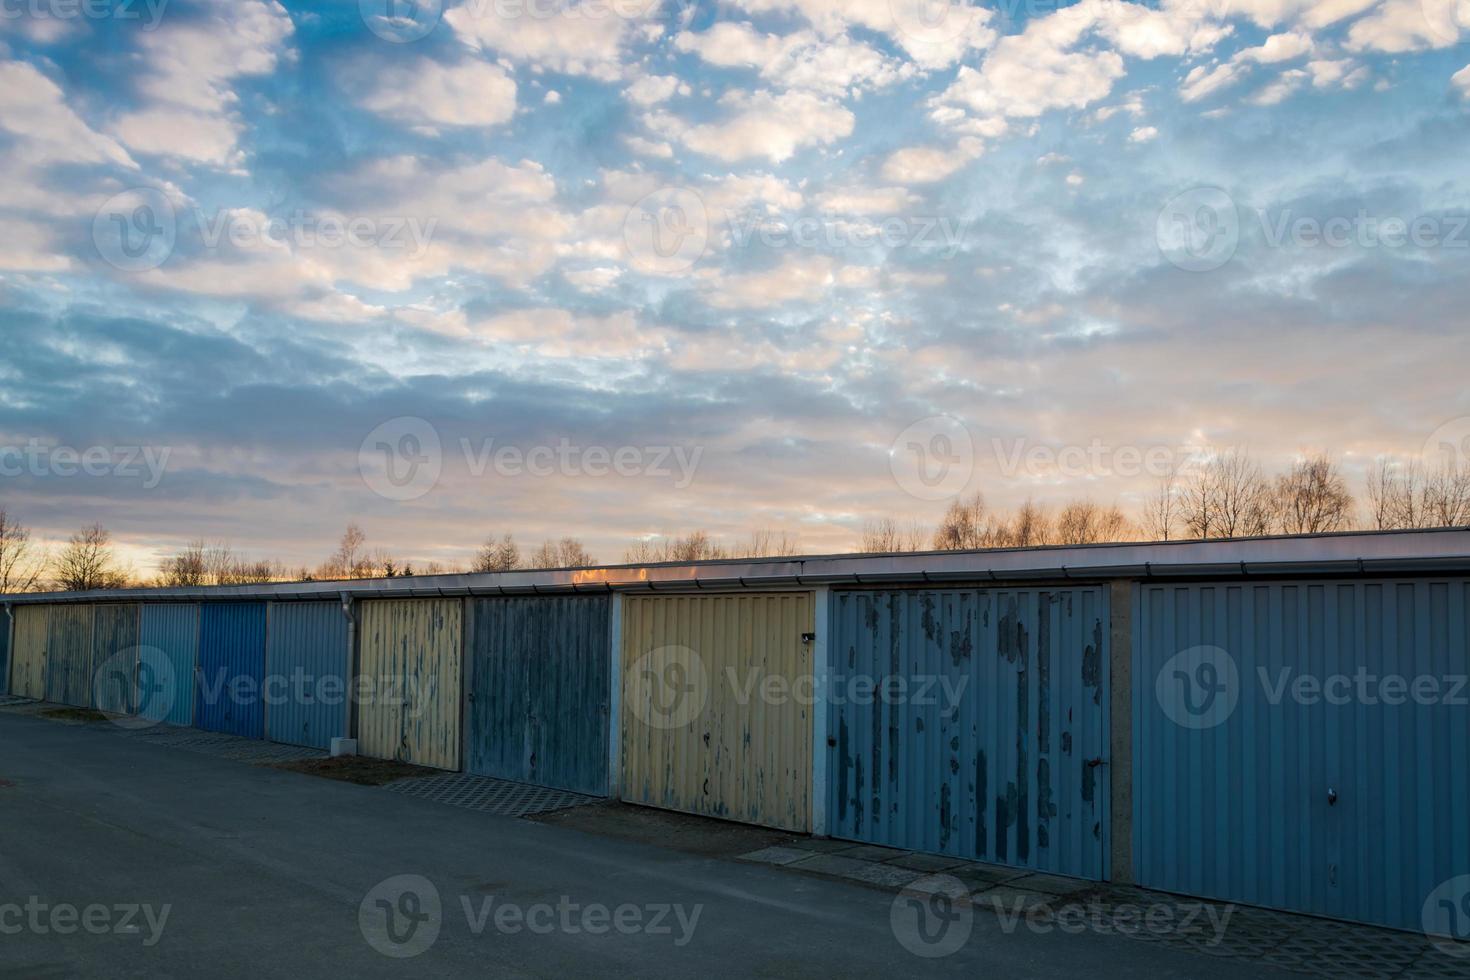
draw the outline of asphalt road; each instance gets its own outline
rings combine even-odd
[[[962,977],[1196,978],[1267,975],[1260,965],[1209,958],[1112,935],[1006,930],[995,912],[946,909],[944,920],[928,919],[881,891],[518,819],[496,817],[368,788],[152,746],[100,729],[0,713],[0,977],[215,977],[417,976],[656,977],[890,977],[909,973]],[[954,948],[948,955],[921,959],[908,945],[930,952]]]

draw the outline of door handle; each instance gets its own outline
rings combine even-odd
[[[1097,757],[1086,760],[1085,765],[1089,768],[1096,768],[1105,764],[1105,760],[1101,757]]]
[[[1327,794],[1327,799],[1330,807],[1331,806],[1335,805],[1338,799],[1338,795],[1335,789],[1329,787]]]

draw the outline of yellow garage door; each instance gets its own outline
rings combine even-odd
[[[456,771],[460,768],[463,610],[461,600],[370,600],[361,605],[358,750],[367,756]]]
[[[621,797],[631,802],[796,831],[810,830],[813,692],[812,669],[813,598],[810,593],[629,597],[624,602],[622,625]]]
[[[45,665],[48,630],[48,607],[36,605],[18,605],[11,608],[15,617],[10,692],[15,695],[37,699],[45,699]]]

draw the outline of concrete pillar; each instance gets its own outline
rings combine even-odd
[[[1134,581],[1116,580],[1110,583],[1110,647],[1109,680],[1110,702],[1109,764],[1111,811],[1111,881],[1130,885],[1135,881],[1133,858],[1133,804],[1132,781],[1133,737],[1132,710],[1134,687],[1132,675],[1132,618]]]

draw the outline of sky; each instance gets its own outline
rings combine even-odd
[[[1304,452],[1331,452],[1357,491],[1372,459],[1470,452],[1470,199],[1470,0],[1000,0],[982,5],[943,0],[333,0],[0,0],[0,505],[48,541],[100,520],[141,572],[193,537],[228,541],[247,555],[316,565],[351,519],[378,545],[415,561],[465,562],[486,535],[512,532],[524,545],[572,534],[609,562],[635,540],[702,529],[735,541],[753,527],[787,530],[809,553],[854,550],[865,521],[883,516],[932,524],[955,494],[982,491],[996,507],[1088,497],[1135,511],[1169,468],[1218,447],[1242,447],[1276,470]]]

